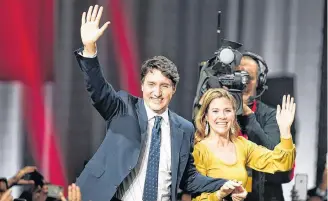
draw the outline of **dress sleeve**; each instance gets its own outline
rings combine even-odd
[[[281,139],[281,141],[272,151],[262,146],[260,146],[252,142],[245,139],[243,140],[245,144],[246,148],[247,156],[246,165],[253,169],[261,172],[272,173],[272,174],[278,171],[287,171],[292,169],[295,160],[296,154],[295,147],[291,138],[287,139]]]

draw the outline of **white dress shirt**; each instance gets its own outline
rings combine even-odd
[[[141,150],[137,165],[125,179],[120,186],[116,194],[117,198],[123,201],[141,201],[143,196],[143,192],[146,175],[147,166],[149,151],[150,144],[152,131],[154,124],[155,116],[162,116],[161,127],[161,136],[160,159],[159,163],[158,186],[158,194],[157,201],[169,201],[171,196],[171,149],[170,126],[168,114],[168,109],[160,115],[157,114],[153,111],[145,104],[146,111],[148,120],[147,135],[144,142],[142,142]]]

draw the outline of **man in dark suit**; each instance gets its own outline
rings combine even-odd
[[[192,124],[168,109],[169,102],[175,92],[179,77],[176,66],[168,59],[162,56],[157,56],[146,61],[141,68],[141,84],[143,95],[143,99],[135,97],[123,91],[116,92],[108,82],[103,77],[96,53],[96,42],[110,23],[106,22],[100,29],[99,24],[103,8],[96,5],[93,9],[92,5],[87,12],[82,14],[81,36],[84,48],[77,50],[75,54],[85,79],[87,90],[91,97],[93,105],[107,122],[107,134],[104,140],[77,180],[78,185],[81,189],[83,200],[103,201],[116,200],[129,200],[134,201],[143,200],[147,201],[166,200],[177,200],[178,187],[190,193],[213,192],[217,191],[218,200],[224,197],[240,187],[240,183],[218,179],[214,179],[202,176],[195,169],[192,158],[194,129]]]

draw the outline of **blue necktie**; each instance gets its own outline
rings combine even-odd
[[[161,131],[161,123],[162,117],[160,116],[155,116],[155,122],[152,131],[151,142],[149,150],[149,153],[147,167],[145,182],[143,196],[143,201],[155,201],[157,200],[158,188],[158,178],[160,153],[161,135],[160,137]]]

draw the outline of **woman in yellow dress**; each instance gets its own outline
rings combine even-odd
[[[239,135],[240,129],[236,117],[236,105],[235,100],[231,94],[224,89],[210,89],[203,95],[202,105],[196,117],[195,124],[196,122],[195,144],[193,154],[195,161],[195,165],[198,171],[202,174],[210,177],[241,181],[244,188],[246,188],[247,178],[246,166],[259,171],[269,173],[273,173],[279,171],[288,171],[292,168],[295,158],[295,147],[293,143],[290,128],[293,122],[295,114],[295,106],[294,99],[289,96],[283,96],[282,105],[277,105],[277,113],[276,117],[280,132],[281,138],[281,142],[275,147],[273,151],[261,146],[259,146]],[[193,199],[194,201],[207,200],[218,200],[218,193],[202,193]],[[246,197],[233,192],[232,199],[238,201]],[[219,197],[219,201],[225,198]]]

